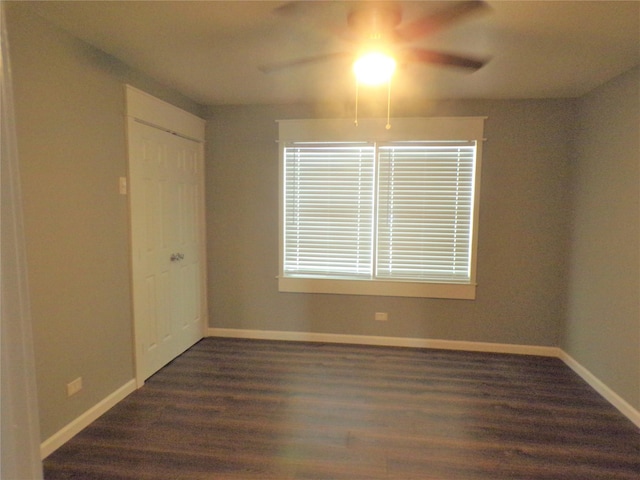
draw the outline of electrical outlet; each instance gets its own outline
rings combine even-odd
[[[82,377],[78,377],[78,378],[67,384],[67,391],[68,397],[69,397],[79,392],[82,388]]]
[[[374,317],[376,321],[387,321],[388,319],[388,314],[385,312],[376,312]]]

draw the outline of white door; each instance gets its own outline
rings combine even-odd
[[[137,375],[139,384],[203,337],[205,307],[204,294],[203,201],[203,144],[139,122],[129,117],[129,177],[132,235],[132,263]]]

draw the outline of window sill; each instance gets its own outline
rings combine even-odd
[[[423,283],[403,281],[383,281],[300,278],[284,277],[280,276],[278,280],[280,292],[337,294],[407,297],[457,299],[474,300],[476,295],[476,284],[468,284]]]

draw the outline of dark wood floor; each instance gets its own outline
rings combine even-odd
[[[640,478],[640,430],[597,394],[558,359],[538,357],[432,350],[206,338],[150,379],[147,383],[45,460],[45,479],[224,479],[407,480],[546,479],[607,480]]]

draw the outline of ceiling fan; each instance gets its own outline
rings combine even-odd
[[[411,63],[429,64],[456,67],[470,71],[475,71],[483,67],[487,60],[411,46],[411,44],[468,17],[472,14],[488,8],[486,2],[479,0],[469,0],[449,3],[446,7],[403,24],[401,2],[393,1],[382,2],[374,1],[366,1],[354,2],[346,17],[346,27],[337,33],[338,38],[354,46],[348,51],[316,55],[262,65],[258,68],[265,73],[269,73],[295,67],[343,58],[350,58],[354,60],[366,52],[382,52],[391,57],[400,65]],[[320,9],[324,2],[294,1],[285,4],[276,10],[276,13],[289,15],[304,6],[313,3]]]

